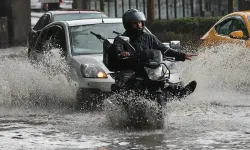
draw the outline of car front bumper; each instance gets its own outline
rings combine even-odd
[[[115,81],[112,77],[108,75],[108,78],[103,79],[91,78],[81,78],[79,82],[79,88],[86,89],[96,89],[101,91],[102,92],[111,92],[111,85],[115,83]]]

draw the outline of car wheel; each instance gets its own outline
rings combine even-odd
[[[77,106],[76,106],[78,110],[84,111],[95,110],[99,108],[100,108],[100,101],[99,94],[101,93],[97,92],[94,92],[90,90],[79,88],[81,89],[78,89],[76,94]]]

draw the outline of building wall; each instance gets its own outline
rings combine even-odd
[[[30,1],[28,0],[8,0],[11,1],[11,13],[9,17],[8,15],[10,22],[8,23],[12,25],[9,25],[11,29],[9,29],[13,32],[11,36],[10,37],[10,41],[11,45],[26,45],[28,36],[31,30],[31,22],[30,5]]]
[[[3,0],[1,1],[0,10],[0,17],[5,17],[7,14],[7,2],[9,1]]]
[[[238,0],[238,9],[241,11],[246,10],[250,10],[250,0]],[[237,1],[236,2],[237,4]]]
[[[199,16],[222,16],[228,13],[228,0],[154,0],[155,4],[155,19],[170,19],[186,17]],[[141,11],[146,15],[147,9],[147,0],[105,0],[104,12],[110,16],[111,17],[121,17],[124,12],[130,8],[136,8]],[[89,0],[85,6],[89,9],[100,10],[100,5],[99,0]],[[77,0],[80,1],[82,0]]]

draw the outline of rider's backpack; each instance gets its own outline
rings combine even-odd
[[[106,67],[111,71],[115,71],[119,70],[119,59],[117,58],[117,54],[115,46],[113,43],[114,39],[108,39],[104,41],[103,46],[103,62]]]
[[[136,64],[135,60],[127,59],[119,59],[117,55],[117,51],[115,45],[113,43],[114,39],[108,39],[104,41],[103,46],[103,62],[104,64],[109,70],[110,71],[114,72],[124,70],[129,70],[133,69]]]

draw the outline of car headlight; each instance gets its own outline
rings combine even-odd
[[[93,64],[84,64],[83,66],[82,64],[80,68],[82,76],[85,78],[107,78],[107,74],[105,73],[101,67]]]

